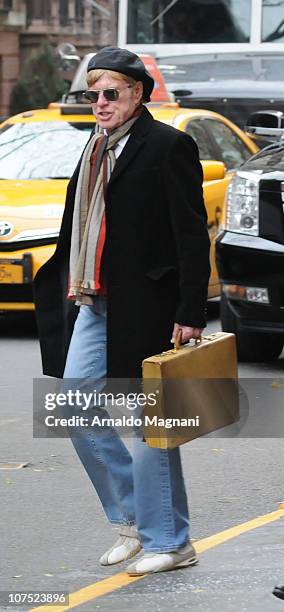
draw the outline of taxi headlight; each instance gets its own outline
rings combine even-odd
[[[259,231],[259,183],[260,177],[254,174],[245,173],[240,171],[235,174],[229,186],[227,194],[227,204],[226,229],[230,231],[246,234],[258,235]]]

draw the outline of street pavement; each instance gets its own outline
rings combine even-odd
[[[98,558],[116,539],[117,529],[108,526],[95,493],[68,439],[32,439],[32,380],[41,376],[40,354],[36,334],[31,321],[24,317],[0,320],[0,384],[1,402],[0,425],[0,463],[27,462],[27,467],[17,470],[0,470],[0,489],[1,507],[0,540],[1,544],[0,563],[1,591],[76,591],[124,571],[125,564],[103,569],[98,563]],[[86,612],[94,610],[128,610],[161,611],[170,609],[206,612],[271,612],[283,609],[284,603],[272,596],[271,592],[275,584],[284,584],[284,520],[280,518],[206,550],[200,554],[200,563],[195,567],[147,577],[78,606],[74,609]],[[277,510],[284,497],[283,469],[284,453],[282,437],[266,438],[245,437],[228,438],[216,436],[198,439],[182,447],[184,474],[189,496],[191,515],[191,537],[198,542],[210,536]],[[272,392],[280,393],[284,362],[283,356],[275,364],[242,364],[239,369],[240,376],[276,381]],[[209,332],[220,329],[217,303],[210,306]],[[27,608],[9,607],[11,611]],[[5,610],[5,605],[0,603],[0,611]]]

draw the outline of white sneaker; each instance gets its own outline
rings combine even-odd
[[[130,576],[143,575],[141,574],[153,573],[172,570],[197,564],[198,560],[196,556],[196,551],[189,541],[184,547],[176,551],[161,553],[149,553],[145,554],[138,560],[130,565],[126,570]]]
[[[111,548],[102,555],[99,561],[101,565],[106,566],[116,564],[129,559],[133,557],[140,552],[142,547],[140,541],[138,532],[136,528],[132,526],[121,526],[120,531],[120,537]]]

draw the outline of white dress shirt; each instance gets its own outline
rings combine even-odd
[[[122,151],[130,136],[130,134],[127,134],[121,138],[117,143],[114,149],[114,152],[116,159],[118,158]],[[104,134],[107,135],[107,131],[105,130],[104,129]]]
[[[127,134],[121,138],[118,142],[114,150],[115,155],[116,159],[118,158],[122,151],[130,136],[130,134]]]

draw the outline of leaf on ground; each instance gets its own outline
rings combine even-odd
[[[282,384],[277,381],[272,381],[271,386],[273,388],[277,389],[282,387]]]

